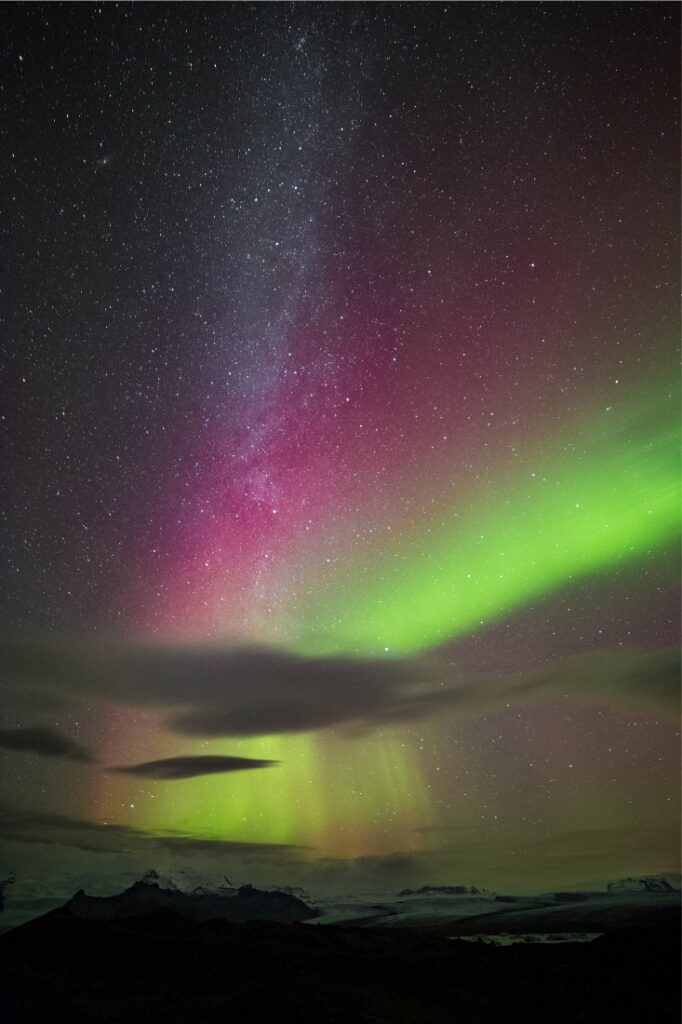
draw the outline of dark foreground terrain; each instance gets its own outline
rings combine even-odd
[[[380,930],[256,922],[244,924],[189,920],[166,908],[137,918],[108,921],[86,920],[62,908],[0,937],[0,1018],[8,1024],[67,1022],[71,1024],[136,1024],[295,1022],[370,1022],[436,1024],[516,1024],[663,1024],[679,1020],[679,928],[621,929],[589,943],[495,947],[431,936],[418,930]]]

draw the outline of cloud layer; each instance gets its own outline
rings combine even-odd
[[[37,810],[25,810],[8,804],[0,806],[0,840],[69,847],[93,853],[145,854],[157,851],[169,853],[198,853],[245,857],[254,856],[261,858],[285,859],[299,854],[308,848],[289,844],[247,842],[195,837],[180,833],[158,833],[119,824],[105,824]]]
[[[451,657],[434,655],[402,659],[308,658],[273,648],[208,645],[132,645],[120,643],[80,643],[67,639],[23,636],[0,641],[0,660],[4,666],[0,694],[5,711],[18,717],[44,712],[57,706],[73,709],[93,703],[149,707],[160,713],[171,732],[196,738],[239,737],[302,732],[336,727],[367,729],[406,722],[452,709],[486,711],[503,701],[522,703],[568,696],[583,701],[625,701],[644,707],[675,710],[679,697],[679,653],[673,649],[601,648],[561,658],[506,677],[459,673]],[[54,734],[33,730],[35,751],[86,760],[89,754],[76,746],[60,748]],[[128,768],[129,773],[158,777],[149,763]],[[15,730],[3,731],[16,746]],[[181,777],[169,764],[167,777]],[[192,766],[178,762],[179,773]]]
[[[56,730],[46,727],[35,726],[6,729],[0,729],[0,747],[2,748],[83,762],[90,763],[94,761],[94,757],[87,748],[73,741]]]
[[[84,701],[160,709],[171,731],[195,737],[247,736],[308,731],[342,725],[369,726],[409,720],[433,712],[453,699],[446,685],[448,670],[435,659],[403,659],[306,658],[286,651],[263,647],[171,646],[79,643],[43,637],[8,638],[0,646],[4,670],[2,685],[4,706],[18,713],[58,706],[72,707]]]
[[[136,764],[109,767],[108,771],[151,779],[172,780],[180,780],[209,774],[226,773],[274,766],[281,762],[272,760],[254,759],[235,756],[201,755],[199,756],[181,756]]]

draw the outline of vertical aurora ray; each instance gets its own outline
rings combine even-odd
[[[347,8],[298,4],[54,5],[15,5],[2,38],[7,161],[6,247],[12,258],[2,422],[8,438],[2,620],[48,653],[35,679],[16,683],[17,726],[48,728],[93,757],[82,761],[1,748],[9,799],[25,810],[114,827],[101,841],[132,855],[141,833],[310,847],[310,860],[419,850],[421,881],[503,885],[513,834],[523,883],[550,884],[545,837],[573,851],[553,881],[575,882],[575,853],[589,849],[587,880],[606,867],[598,841],[565,832],[609,825],[623,876],[674,867],[676,835],[678,743],[668,712],[668,651],[679,641],[679,411],[679,56],[669,4],[368,4]],[[210,754],[277,760],[277,766],[207,776],[155,779],[138,770],[151,761]],[[206,670],[206,651],[249,648],[296,662],[296,680],[274,668],[260,696],[247,653],[237,669]],[[367,684],[394,671],[437,697],[395,707],[391,690],[360,691],[353,657],[394,662],[370,666]],[[305,655],[345,659],[316,718],[295,695],[309,693]],[[157,673],[128,674],[145,644],[169,659]],[[6,867],[53,852],[28,842]],[[188,735],[182,718],[197,709],[209,724]],[[449,857],[427,868],[428,851],[442,844]],[[250,714],[248,740],[228,715]],[[550,708],[556,673],[568,681]],[[172,859],[173,843],[148,847]],[[477,872],[494,855],[487,883]]]
[[[142,818],[147,828],[164,830],[172,820],[173,828],[191,835],[207,838],[219,837],[233,840],[283,843],[300,842],[301,822],[317,820],[319,814],[314,787],[306,784],[314,758],[314,738],[304,735],[285,739],[268,736],[236,741],[211,741],[201,745],[202,753],[216,754],[231,753],[240,756],[284,761],[284,765],[275,766],[257,772],[249,771],[232,773],[219,777],[204,776],[186,780],[171,788],[160,785],[142,808]]]
[[[147,829],[165,832],[171,829],[197,838],[220,838],[240,842],[291,843],[351,856],[363,851],[380,853],[414,842],[413,830],[430,816],[431,803],[417,768],[415,753],[401,736],[390,735],[380,738],[337,738],[303,735],[294,737],[268,736],[236,741],[214,741],[202,744],[202,753],[228,753],[246,757],[281,760],[282,764],[260,771],[235,772],[221,777],[204,776],[168,785],[144,785],[135,799],[139,820]]]
[[[303,653],[381,655],[388,649],[392,656],[413,654],[473,631],[494,618],[610,566],[640,561],[676,535],[679,519],[677,403],[668,386],[660,384],[623,397],[618,406],[593,415],[577,429],[560,431],[550,452],[532,463],[528,456],[512,475],[503,465],[490,489],[461,494],[449,510],[394,532],[388,549],[378,541],[365,549],[364,559],[349,551],[331,578],[308,579],[308,601],[295,602],[282,621],[279,641]],[[210,740],[194,751],[281,760],[273,769],[143,787],[135,802],[144,827],[161,831],[171,828],[197,837],[306,845],[350,856],[422,845],[423,837],[412,831],[432,816],[432,799],[412,737],[403,730],[363,739],[336,738],[331,734],[262,737],[244,740]]]

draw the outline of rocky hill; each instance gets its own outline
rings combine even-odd
[[[236,889],[228,887],[217,890],[196,889],[188,894],[175,888],[163,888],[154,880],[155,874],[148,873],[143,878],[118,895],[101,897],[88,895],[81,889],[66,903],[66,909],[77,917],[103,921],[137,917],[164,909],[194,920],[206,920],[220,918],[230,922],[267,921],[287,924],[317,917],[317,911],[292,894],[279,891],[262,891],[248,885]]]
[[[414,929],[323,928],[260,922],[233,925],[224,919],[194,920],[165,907],[136,917],[102,920],[84,919],[64,907],[0,936],[0,1019],[16,1024],[56,1024],[82,1021],[91,1024],[222,1024],[233,1020],[245,1024],[386,1024],[499,1024],[500,1020],[535,1024],[671,1024],[679,1020],[679,928],[620,932],[582,944],[496,947],[435,937]]]
[[[648,876],[646,877],[628,878],[612,882],[607,885],[607,891],[611,893],[654,893],[662,892],[673,893],[675,890],[663,876]]]

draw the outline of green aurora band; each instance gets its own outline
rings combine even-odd
[[[402,849],[421,845],[414,830],[431,818],[431,799],[419,768],[416,747],[388,731],[379,738],[336,738],[328,732],[324,735],[266,736],[237,741],[215,740],[202,744],[202,753],[238,753],[247,757],[264,756],[281,760],[283,764],[268,769],[233,773],[228,777],[198,777],[167,786],[141,785],[134,798],[139,820],[148,829],[166,833],[168,829],[207,839],[226,838],[235,841],[303,844],[319,848],[321,844],[341,856],[353,856],[363,851],[390,852],[398,841]],[[110,778],[109,799],[114,806],[124,798],[126,782]]]
[[[470,631],[570,582],[611,566],[644,557],[677,536],[680,521],[679,410],[676,394],[669,384],[651,389],[644,401],[626,402],[603,412],[562,443],[554,456],[538,461],[508,482],[496,480],[494,490],[465,511],[455,507],[437,523],[421,524],[419,533],[403,539],[390,554],[344,569],[344,579],[324,592],[314,592],[314,602],[302,609],[297,650],[314,654],[409,655],[430,648]]]
[[[651,389],[646,403],[628,404],[604,412],[560,445],[554,457],[527,465],[507,487],[496,481],[495,494],[505,495],[494,503],[484,492],[466,513],[453,510],[449,520],[421,528],[418,535],[402,537],[390,560],[385,552],[376,551],[377,560],[345,567],[344,581],[326,592],[314,591],[314,605],[302,611],[311,632],[293,647],[307,654],[410,655],[463,634],[567,583],[614,565],[644,561],[678,534],[679,496],[677,401],[670,387]],[[228,781],[213,777],[192,779],[135,798],[144,826],[163,830],[169,825],[193,835],[251,841],[308,843],[346,856],[422,845],[413,829],[431,819],[431,794],[424,780],[416,743],[403,730],[387,730],[368,739],[335,737],[334,733],[255,737],[239,741],[215,740],[202,744],[201,753],[229,754],[281,760],[282,765],[259,772],[235,773]]]

